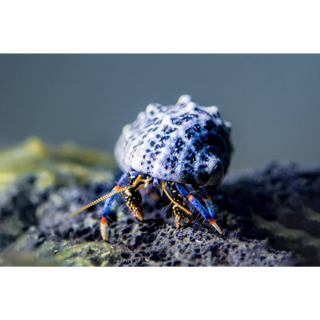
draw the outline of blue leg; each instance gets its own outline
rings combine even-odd
[[[202,198],[206,205],[210,215],[213,220],[216,221],[217,219],[217,212],[216,207],[212,199],[206,192],[203,188],[202,191],[205,195]]]
[[[114,200],[117,194],[113,195],[106,199],[102,212],[101,222],[100,225],[101,235],[104,241],[105,240],[106,240],[107,235],[106,233],[107,219],[110,213],[111,207]],[[120,188],[126,186],[128,177],[128,173],[124,173],[117,184],[112,190],[113,191],[115,191]]]
[[[223,233],[217,224],[216,221],[217,220],[212,217],[212,213],[210,211],[210,215],[208,212],[194,196],[189,192],[187,188],[180,184],[176,183],[176,186],[178,190],[181,194],[184,197],[195,207],[210,224],[221,234]],[[210,210],[213,208],[211,207],[209,210]],[[211,201],[213,204],[212,200]],[[209,203],[210,205],[210,200]]]

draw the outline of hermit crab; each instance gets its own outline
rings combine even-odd
[[[206,185],[215,185],[221,182],[228,168],[232,151],[230,136],[231,124],[221,119],[218,108],[214,106],[206,107],[200,106],[192,101],[190,95],[182,95],[175,105],[164,106],[154,103],[148,105],[145,112],[140,112],[136,120],[131,124],[125,126],[115,148],[115,157],[121,169],[125,172],[111,192],[75,212],[70,217],[105,199],[100,226],[102,239],[107,240],[107,223],[113,201],[118,193],[124,192],[126,203],[131,212],[138,220],[143,221],[142,200],[140,190],[148,188],[150,184],[162,190],[173,205],[172,209],[177,227],[181,226],[183,219],[190,223],[192,222],[192,214],[189,207],[193,207],[222,235],[222,231],[216,223],[217,217],[217,210],[211,198],[202,187]],[[196,191],[196,195],[202,198],[202,204],[191,192]]]

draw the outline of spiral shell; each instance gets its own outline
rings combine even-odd
[[[137,171],[159,179],[184,184],[189,184],[200,186],[207,184],[215,184],[221,181],[228,168],[232,151],[230,136],[231,124],[221,119],[218,108],[214,106],[204,107],[192,102],[190,95],[182,95],[176,105],[164,106],[154,103],[148,105],[145,112],[140,112],[136,120],[131,124],[125,126],[115,148],[115,156],[122,171],[127,171],[131,168]]]

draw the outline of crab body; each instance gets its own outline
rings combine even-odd
[[[127,205],[134,216],[139,220],[143,221],[142,200],[139,190],[147,188],[151,182],[157,187],[163,190],[173,205],[172,209],[177,227],[181,226],[183,218],[190,223],[192,222],[192,215],[189,209],[189,205],[197,209],[207,221],[211,223],[219,233],[222,233],[216,222],[217,218],[217,211],[212,200],[201,187],[207,185],[215,185],[221,182],[228,168],[232,151],[230,136],[231,124],[221,119],[218,108],[214,106],[208,107],[202,107],[191,101],[191,96],[183,95],[179,99],[176,105],[164,106],[157,104],[149,104],[144,112],[140,112],[136,120],[131,124],[125,126],[115,148],[115,156],[121,169],[125,172],[111,192],[79,210],[71,216],[107,198],[102,212],[101,225],[101,237],[106,240],[107,235],[106,230],[107,223],[113,201],[117,193],[124,192]],[[191,193],[187,185],[191,185],[205,203],[205,208]]]

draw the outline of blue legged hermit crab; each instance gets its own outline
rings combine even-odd
[[[106,229],[112,203],[117,193],[124,192],[126,203],[133,215],[141,222],[144,218],[142,208],[142,197],[139,190],[147,188],[150,184],[163,190],[173,205],[173,213],[175,217],[175,223],[177,227],[181,226],[183,218],[190,223],[192,222],[192,215],[188,206],[188,202],[199,211],[206,220],[222,235],[222,231],[216,223],[218,213],[212,200],[201,187],[207,185],[215,185],[221,182],[228,168],[232,149],[230,138],[231,123],[221,120],[218,108],[214,106],[208,107],[202,107],[191,101],[191,96],[183,95],[179,99],[176,105],[164,106],[152,103],[148,105],[145,112],[140,112],[137,119],[131,124],[125,126],[115,148],[115,157],[124,173],[117,184],[110,193],[98,199],[74,213],[70,217],[107,198],[102,212],[101,225],[101,236],[105,241],[107,237]],[[190,193],[190,188],[186,185],[191,185],[204,201],[206,208]]]

